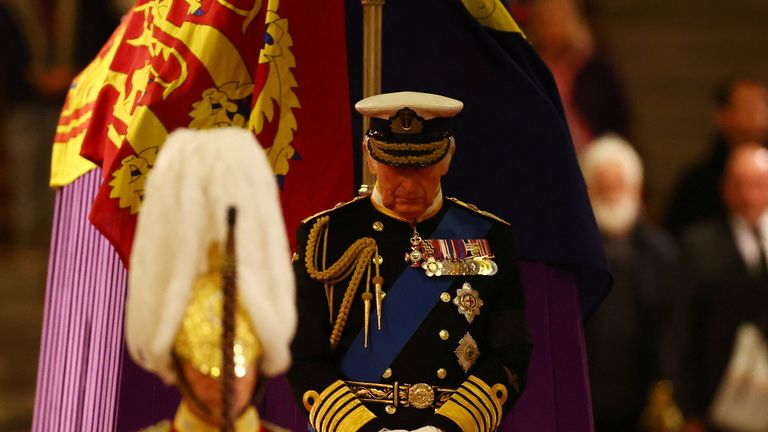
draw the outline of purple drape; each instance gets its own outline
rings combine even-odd
[[[114,429],[123,343],[123,313],[126,283],[126,273],[111,245],[88,222],[87,215],[102,179],[100,170],[95,169],[57,192],[51,242],[33,424],[33,431],[108,431]]]
[[[570,272],[561,268],[541,263],[523,262],[521,267],[524,290],[526,295],[526,313],[531,331],[534,348],[529,367],[529,379],[526,390],[512,412],[506,418],[502,429],[506,432],[593,432],[592,408],[589,388],[580,299],[575,276]]]

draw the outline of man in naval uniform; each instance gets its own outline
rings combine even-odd
[[[306,409],[310,425],[318,432],[377,431],[385,429],[461,431],[494,431],[519,397],[525,384],[531,347],[524,311],[524,299],[515,257],[512,230],[507,222],[452,198],[443,198],[440,181],[447,172],[456,145],[448,123],[464,107],[460,101],[432,94],[402,92],[369,97],[357,103],[356,110],[372,119],[363,144],[368,164],[377,181],[373,193],[304,220],[298,231],[294,267],[297,278],[299,325],[292,347],[294,361],[288,377],[296,395]]]
[[[278,429],[261,422],[253,403],[265,378],[284,372],[290,364],[289,346],[296,324],[294,279],[290,266],[290,253],[281,215],[276,182],[263,151],[250,132],[241,129],[230,128],[205,131],[180,130],[171,134],[164,145],[148,182],[132,250],[126,310],[126,341],[129,352],[137,364],[180,388],[182,399],[174,418],[148,428],[146,432],[172,431],[177,432],[265,432]]]

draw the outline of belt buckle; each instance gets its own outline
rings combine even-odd
[[[435,393],[432,387],[424,383],[420,383],[411,385],[408,391],[408,401],[410,406],[418,409],[422,409],[431,407],[435,398]]]

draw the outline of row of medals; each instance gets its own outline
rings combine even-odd
[[[488,276],[492,276],[496,274],[498,270],[497,264],[488,256],[475,256],[462,259],[451,259],[437,260],[433,257],[425,253],[423,243],[419,242],[419,244],[414,244],[411,251],[406,253],[405,259],[412,267],[416,268],[420,267],[425,270],[427,276],[468,276],[473,275]]]

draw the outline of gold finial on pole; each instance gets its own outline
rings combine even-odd
[[[674,398],[674,386],[670,380],[661,380],[654,383],[651,387],[648,402],[641,416],[641,424],[643,432],[682,432],[684,424],[684,418]]]
[[[383,8],[386,0],[361,0],[363,11],[363,27],[364,31],[363,52],[363,98],[379,94],[381,90],[381,63]],[[362,183],[359,189],[359,194],[364,195],[371,194],[375,180],[368,168],[363,155],[362,162]],[[363,117],[363,137],[369,126],[369,118]]]

